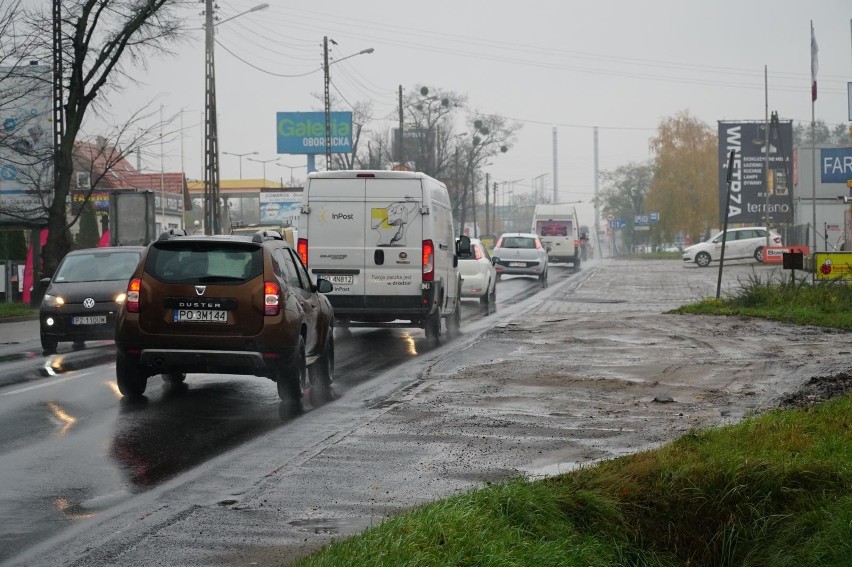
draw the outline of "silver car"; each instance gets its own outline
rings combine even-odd
[[[547,286],[548,264],[548,258],[547,253],[538,236],[533,233],[504,233],[499,239],[493,250],[492,255],[497,273],[498,282],[502,275],[515,275],[534,276],[538,278],[543,286]]]

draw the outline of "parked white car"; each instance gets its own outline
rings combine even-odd
[[[767,243],[767,229],[763,227],[729,228],[725,240],[725,260],[753,258],[758,262],[763,262],[764,253],[763,248]],[[723,235],[721,231],[710,240],[684,248],[682,259],[686,263],[694,263],[701,267],[708,267],[712,261],[718,261],[721,255]],[[782,246],[781,236],[776,232],[769,230],[769,246]]]
[[[458,265],[462,280],[462,287],[461,294],[462,298],[478,298],[483,306],[496,306],[496,269],[486,247],[480,240],[471,238],[471,253],[467,255],[460,255]]]

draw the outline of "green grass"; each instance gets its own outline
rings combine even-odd
[[[30,306],[22,303],[0,303],[0,319],[4,318],[13,317],[36,315],[38,314],[38,309],[31,308]]]
[[[726,315],[740,315],[765,318],[791,323],[852,330],[852,286],[842,282],[818,282],[812,286],[809,282],[792,282],[784,278],[776,279],[770,278],[762,279],[758,276],[753,276],[741,283],[738,290],[726,297],[718,300],[711,298],[673,310],[672,313]]]
[[[305,566],[326,565],[414,566],[449,565],[486,566],[584,566],[607,565],[650,566],[835,566],[852,564],[852,431],[848,422],[852,411],[852,397],[843,397],[803,410],[776,410],[729,427],[691,433],[657,450],[643,452],[541,481],[516,480],[466,493],[401,514],[356,537],[333,544],[296,564]]]

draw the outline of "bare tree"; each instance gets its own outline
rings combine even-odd
[[[64,132],[55,149],[56,157],[55,186],[51,187],[52,199],[43,199],[48,211],[48,237],[43,256],[45,273],[52,274],[62,257],[70,250],[71,244],[67,214],[67,204],[74,168],[74,145],[90,111],[98,112],[98,100],[102,104],[108,91],[121,88],[123,81],[133,83],[139,70],[145,68],[146,56],[168,54],[168,46],[183,37],[182,22],[177,13],[178,7],[187,3],[182,0],[63,0],[61,7],[61,24],[64,109]],[[33,10],[26,13],[27,36],[41,42],[33,52],[46,60],[52,60],[52,44],[46,43],[52,38],[53,20],[51,12]]]

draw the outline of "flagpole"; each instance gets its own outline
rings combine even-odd
[[[812,88],[812,115],[811,128],[812,150],[812,219],[813,243],[814,245],[812,253],[816,253],[817,249],[816,203],[816,150],[815,127],[815,112],[816,88],[816,74],[817,52],[812,19],[810,23],[811,33],[811,54]],[[815,270],[813,275],[815,279]]]

